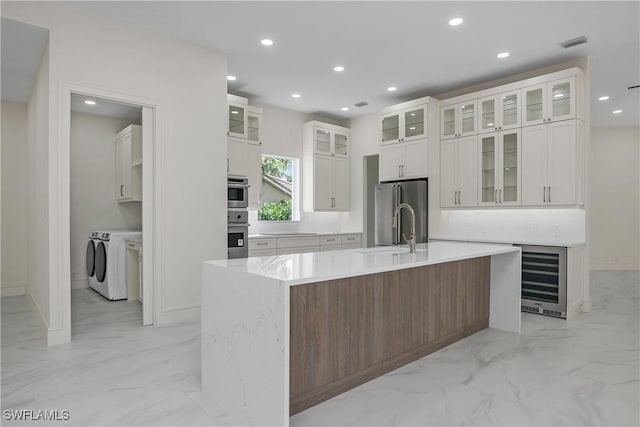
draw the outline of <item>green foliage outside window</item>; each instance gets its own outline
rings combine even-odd
[[[282,200],[278,202],[263,202],[258,213],[258,219],[264,221],[287,221],[291,220],[291,199],[287,200]]]

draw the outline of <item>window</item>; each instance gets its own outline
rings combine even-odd
[[[279,156],[262,155],[262,176],[261,205],[258,214],[258,221],[299,221],[298,182],[298,159]]]

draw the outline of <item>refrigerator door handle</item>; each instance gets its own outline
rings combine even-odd
[[[397,227],[395,231],[394,244],[397,245],[402,243],[401,239],[402,223],[402,216],[400,212],[397,219]],[[402,203],[402,189],[400,185],[395,185],[395,194],[396,194],[394,206],[394,213],[397,206]]]

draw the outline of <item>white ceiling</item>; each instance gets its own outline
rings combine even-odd
[[[346,118],[378,111],[388,105],[425,95],[435,95],[470,85],[584,56],[590,56],[592,68],[592,126],[640,126],[640,90],[629,91],[626,87],[640,83],[640,3],[636,1],[622,2],[555,2],[289,2],[162,2],[158,1],[124,2],[67,2],[71,6],[198,44],[227,54],[229,73],[238,76],[238,81],[229,83],[229,92],[251,97],[259,102],[303,112]],[[587,36],[588,44],[564,50],[559,43],[582,35]],[[446,22],[457,15],[466,21],[459,27],[450,27]],[[258,42],[266,36],[276,43],[267,49]],[[504,49],[512,53],[508,59],[498,60],[495,55]],[[604,94],[611,96],[608,102],[600,103],[595,98]],[[338,63],[347,69],[338,75],[332,69]],[[368,107],[356,108],[352,104],[367,100]],[[392,94],[385,90],[392,84],[399,89]],[[290,97],[294,91],[303,95],[298,100]],[[611,110],[623,109],[623,114],[613,115]],[[342,106],[350,106],[350,112],[339,111]]]

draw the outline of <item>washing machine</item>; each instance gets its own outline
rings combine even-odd
[[[126,279],[126,246],[125,239],[137,237],[141,239],[142,235],[141,231],[119,230],[115,231],[95,231],[90,234],[87,247],[86,262],[89,279],[89,286],[109,300],[118,300],[127,299],[128,295]]]

